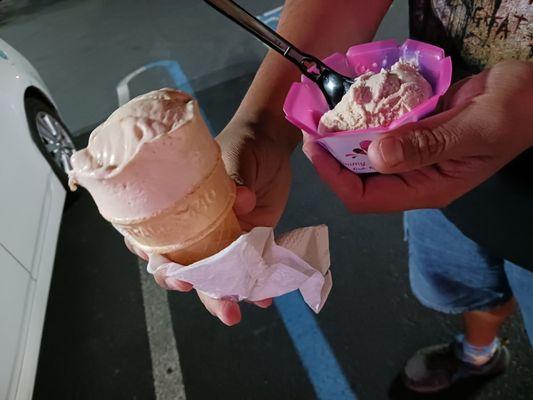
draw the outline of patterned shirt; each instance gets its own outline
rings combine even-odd
[[[447,50],[454,59],[455,64],[466,71],[477,72],[500,61],[507,59],[529,60],[533,59],[533,0],[410,0],[410,16],[411,35],[421,40],[439,45]]]
[[[443,47],[453,60],[455,79],[463,78],[506,59],[533,60],[533,0],[410,0],[410,25],[411,37]],[[533,148],[530,148],[493,177],[445,208],[443,212],[463,233],[494,254],[533,271],[533,250],[531,246],[533,242]]]

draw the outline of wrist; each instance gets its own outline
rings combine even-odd
[[[282,110],[273,110],[268,107],[251,109],[247,107],[241,107],[236,113],[229,125],[236,125],[247,127],[246,131],[250,132],[258,139],[264,140],[275,143],[277,147],[287,151],[290,155],[302,139],[302,135],[299,129],[294,126],[287,121]]]

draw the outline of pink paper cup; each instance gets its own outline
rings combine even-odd
[[[336,53],[323,60],[326,65],[347,76],[356,77],[367,71],[379,72],[383,68],[389,68],[400,59],[418,64],[421,73],[432,86],[434,95],[430,98],[386,127],[381,127],[339,132],[333,132],[322,135],[318,133],[319,120],[329,109],[326,101],[318,86],[302,74],[301,82],[292,83],[283,107],[287,120],[305,132],[316,142],[325,148],[345,167],[356,173],[368,173],[375,172],[367,157],[368,145],[378,137],[404,124],[417,121],[434,112],[439,99],[450,87],[452,76],[452,65],[450,57],[445,57],[444,49],[414,40],[408,39],[400,46],[394,39],[353,46],[344,54]]]

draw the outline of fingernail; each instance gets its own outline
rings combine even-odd
[[[312,163],[313,163],[314,150],[313,146],[315,146],[311,143],[304,143],[302,147],[302,151],[308,160]]]
[[[396,166],[404,161],[404,154],[402,145],[401,141],[394,137],[389,137],[382,139],[379,143],[379,149],[381,157],[387,166],[392,167]]]
[[[256,305],[261,308],[267,308],[271,306],[272,302],[272,300],[270,299],[267,299],[263,300],[255,302]]]
[[[310,157],[308,153],[308,147],[304,142],[304,145],[302,147],[302,151],[307,158],[310,159]]]
[[[178,279],[174,278],[166,278],[165,281],[166,286],[170,289],[173,290],[180,290],[180,282]]]
[[[225,302],[221,306],[217,312],[217,316],[225,325],[230,326],[237,325],[240,321],[241,317],[240,310],[237,304],[229,301]]]

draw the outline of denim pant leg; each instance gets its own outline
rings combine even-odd
[[[504,260],[490,255],[481,247],[461,233],[439,210],[430,209],[404,212],[405,230],[409,245],[409,263],[411,287],[414,294],[424,306],[446,313],[455,314],[475,310],[485,310],[494,308],[505,303],[513,296],[504,269]]]
[[[521,312],[526,330],[529,337],[530,343],[533,347],[533,273],[506,260],[505,265],[505,269],[507,276],[510,285]]]

